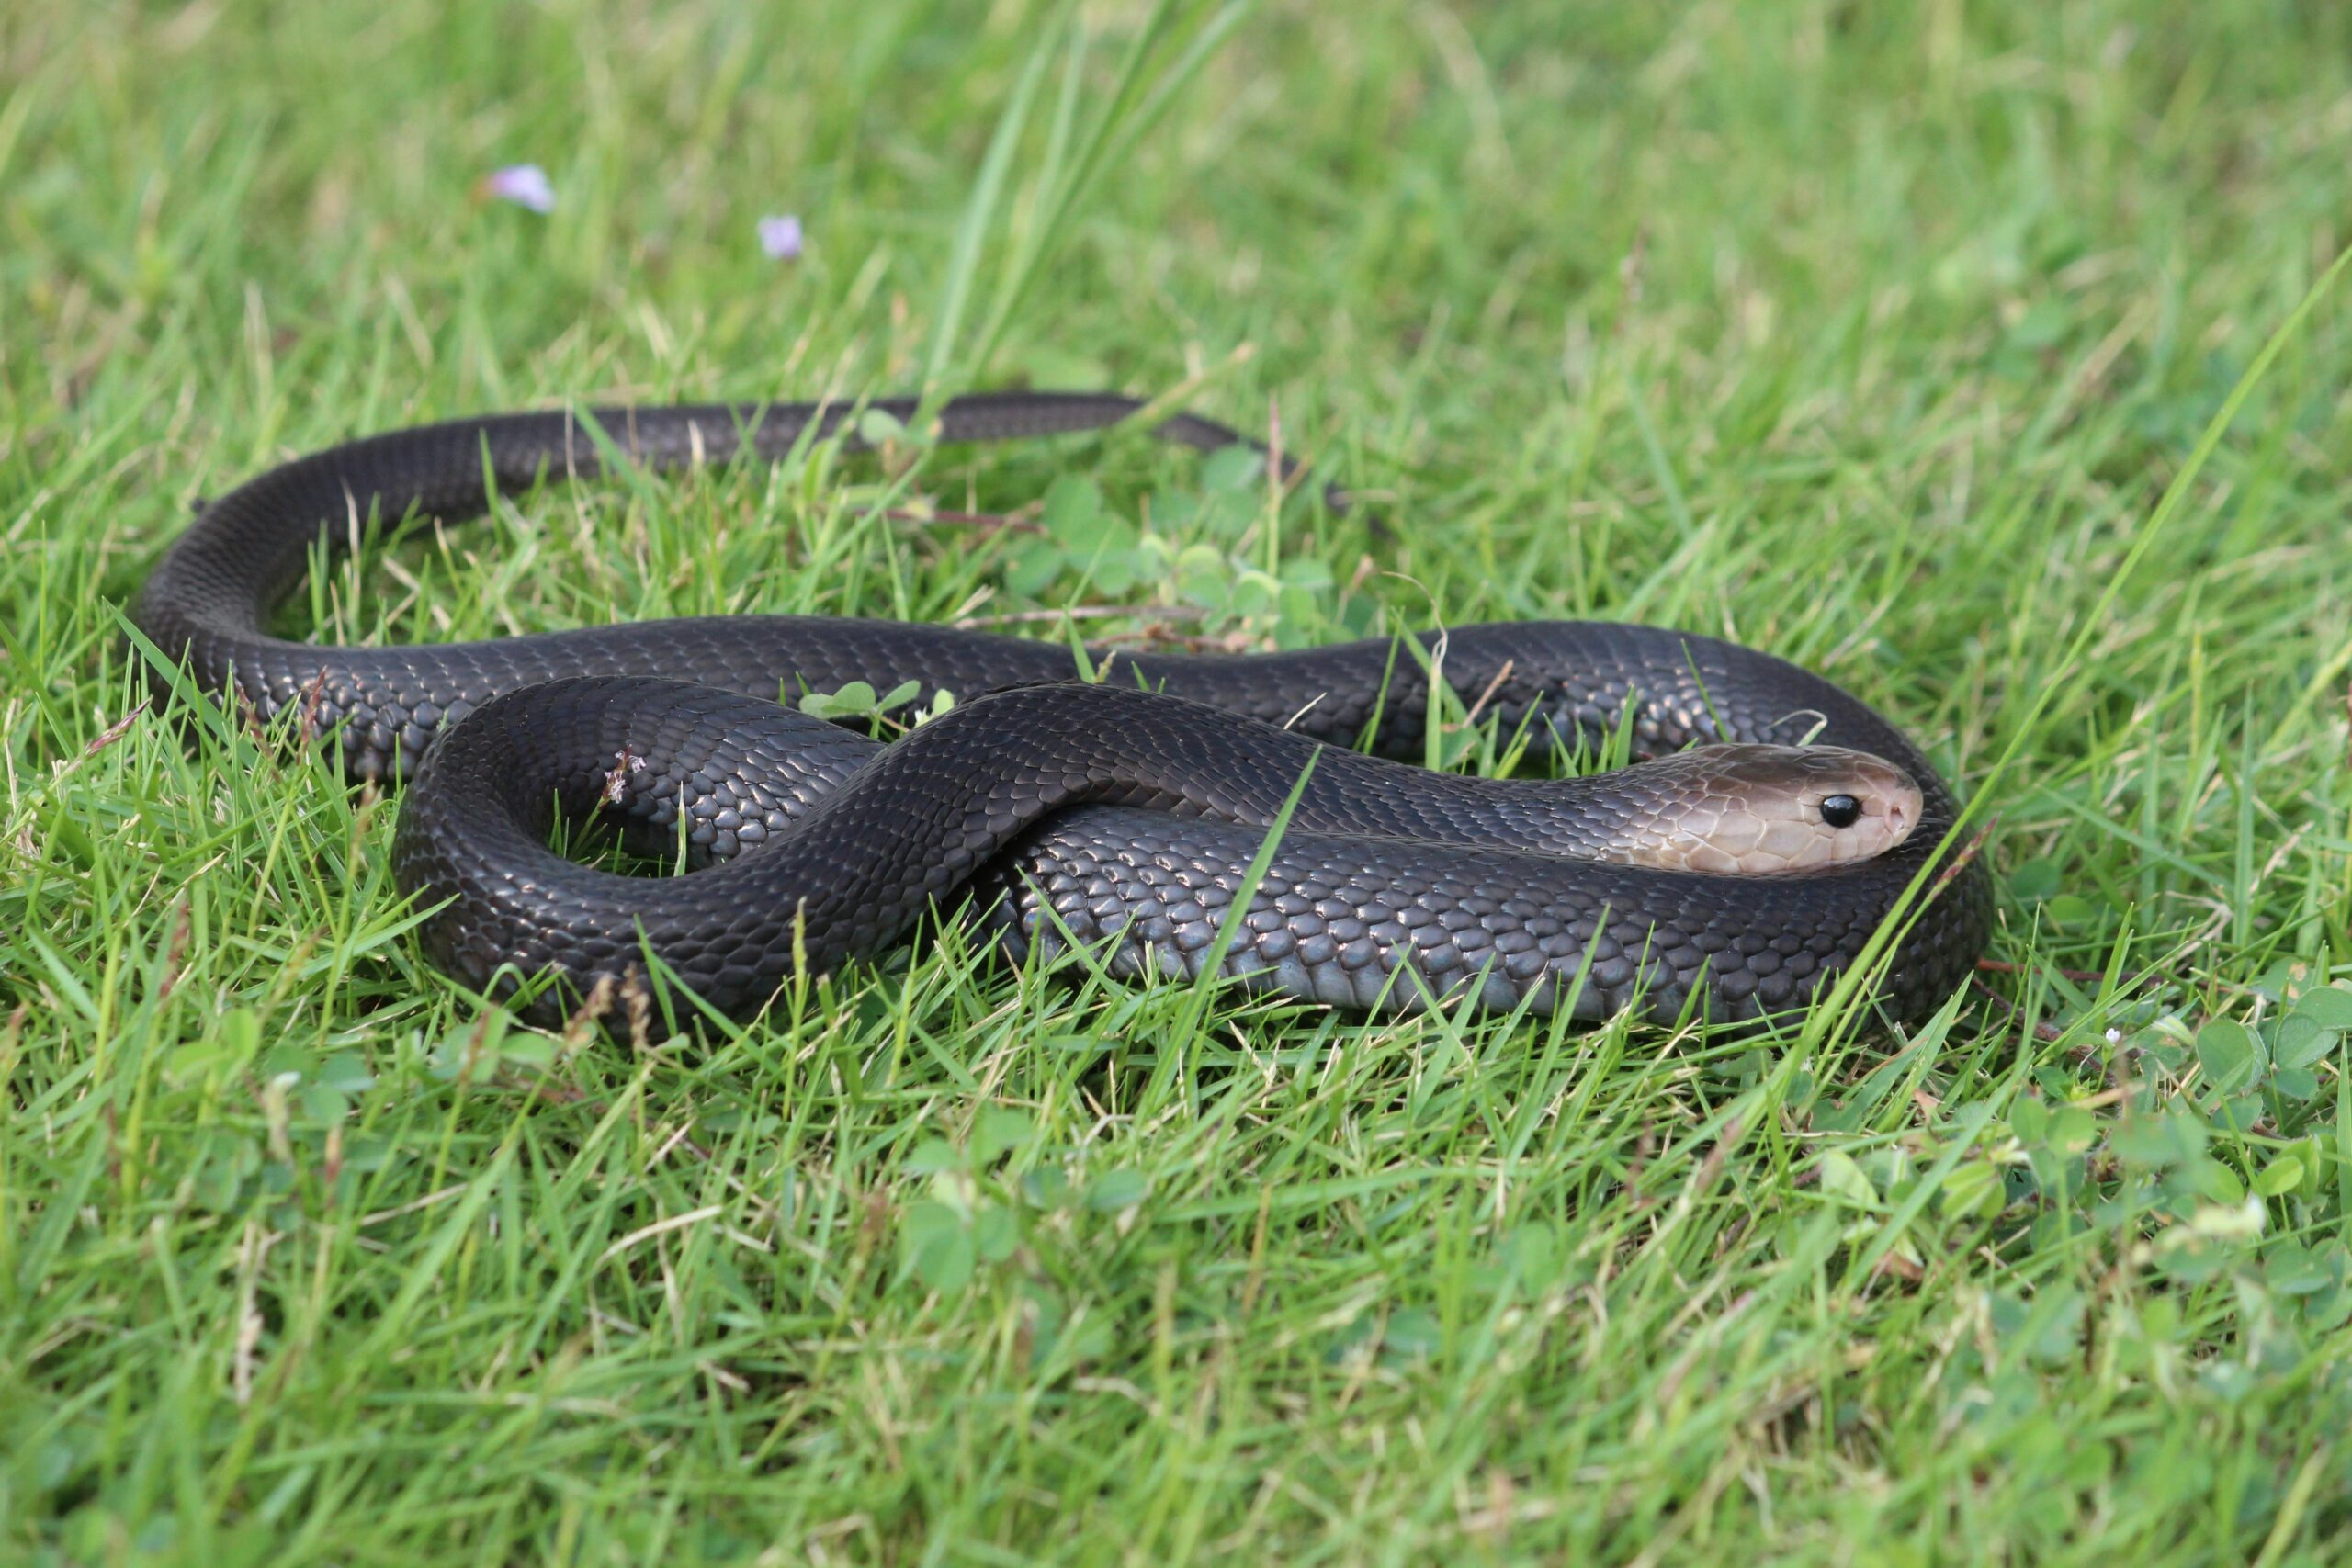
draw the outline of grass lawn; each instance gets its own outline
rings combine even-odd
[[[0,18],[0,1559],[11,1562],[2020,1562],[2322,1563],[2352,1552],[2352,1077],[2349,288],[2333,291],[2256,362],[2352,236],[2352,12],[2267,0],[1170,5],[590,3],[13,1]],[[423,966],[386,872],[397,805],[233,739],[185,746],[139,696],[118,613],[190,503],[300,450],[423,418],[579,398],[788,397],[1019,383],[1161,390],[1309,452],[1395,522],[1387,535],[1132,436],[932,455],[910,475],[842,460],[518,498],[493,522],[399,540],[314,584],[286,624],[326,637],[428,640],[688,613],[793,611],[1001,624],[1284,644],[1473,619],[1600,615],[1724,634],[1815,666],[1897,716],[1996,818],[1997,966],[1916,1031],[1855,1021],[1777,1042],[1444,1020],[1396,1023],[1005,971],[956,934],[781,1004],[747,1032],[636,1051],[507,1029]],[[478,195],[491,169],[543,164],[551,212]],[[756,222],[801,218],[799,259],[763,256]],[[2201,465],[2199,443],[2235,389],[2244,405]]]

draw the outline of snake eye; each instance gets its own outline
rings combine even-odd
[[[1819,805],[1822,820],[1833,829],[1843,829],[1852,825],[1862,814],[1861,803],[1855,797],[1843,793],[1826,796]]]

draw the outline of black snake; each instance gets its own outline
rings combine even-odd
[[[1659,628],[1584,622],[1508,624],[1254,656],[1092,651],[1090,685],[1066,646],[940,627],[810,616],[694,617],[431,647],[326,647],[264,636],[263,615],[303,574],[315,547],[343,547],[370,521],[480,515],[493,491],[601,471],[600,446],[581,417],[557,411],[467,419],[366,437],[285,464],[208,504],[155,565],[132,618],[163,656],[257,723],[279,718],[335,738],[353,778],[410,776],[393,848],[397,882],[432,909],[422,940],[436,964],[480,989],[552,974],[526,1010],[542,1022],[644,981],[649,954],[705,1003],[739,1017],[758,1010],[787,977],[874,954],[965,895],[1013,953],[1094,946],[1115,974],[1195,975],[1212,957],[1246,983],[1344,1007],[1411,1010],[1446,997],[1600,1018],[1637,1000],[1655,1016],[1738,1019],[1803,1004],[1855,959],[1949,833],[1954,796],[1904,733],[1832,682],[1727,641]],[[803,440],[850,434],[853,408],[775,404],[594,410],[608,445],[650,467],[780,457]],[[1480,716],[1568,747],[1631,723],[1637,766],[1575,780],[1476,779],[1399,765],[1423,754],[1432,673]],[[1962,855],[1932,880],[1883,975],[1879,1000],[1913,1017],[1949,996],[1984,946],[1991,901],[1983,869]],[[1141,406],[1112,394],[993,393],[947,400],[936,412],[936,439],[976,442],[1107,427]],[[888,746],[776,702],[858,682],[954,694],[955,706]],[[634,846],[705,868],[673,878],[633,877],[566,861],[547,846],[557,817],[611,818]],[[1713,828],[1704,842],[1625,836],[1628,813]],[[1179,414],[1158,433],[1206,450],[1241,440],[1221,425]],[[1227,916],[1285,803],[1292,810],[1245,911]],[[1870,755],[1749,750],[1705,744],[1811,742]],[[1813,868],[1753,874],[1803,836]],[[867,405],[910,420],[910,400]]]

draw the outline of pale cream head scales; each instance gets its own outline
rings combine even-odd
[[[1746,744],[1699,748],[1638,765],[1615,775],[1623,783],[1641,782],[1657,804],[1645,821],[1626,825],[1623,863],[1723,874],[1771,875],[1818,870],[1874,857],[1902,843],[1917,825],[1922,810],[1922,792],[1905,771],[1874,755],[1840,748]]]

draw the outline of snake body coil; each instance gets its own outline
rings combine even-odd
[[[1093,654],[1102,683],[1079,685],[1066,648],[946,628],[821,617],[708,616],[439,646],[334,649],[265,637],[260,622],[322,540],[340,547],[369,518],[478,515],[492,491],[600,471],[599,446],[573,415],[550,412],[457,421],[362,439],[285,464],[209,505],[157,565],[133,613],[144,635],[205,687],[264,720],[289,710],[338,740],[355,779],[414,774],[393,844],[397,880],[432,908],[423,942],[435,963],[479,987],[554,972],[528,1011],[549,1022],[606,981],[641,977],[649,951],[706,1003],[738,1015],[757,1010],[800,962],[819,973],[884,948],[966,892],[1012,951],[1104,943],[1113,973],[1196,974],[1230,927],[1222,967],[1250,984],[1343,1006],[1410,1010],[1446,997],[1600,1018],[1637,1000],[1656,1017],[1744,1018],[1802,1004],[1858,956],[1952,825],[1954,798],[1907,737],[1831,682],[1769,655],[1693,634],[1590,622],[1460,627],[1415,649],[1386,641],[1254,656]],[[1773,876],[1608,863],[1606,820],[1627,801],[1676,787],[1670,767],[1565,781],[1472,780],[1383,762],[1422,754],[1431,665],[1454,692],[1510,729],[1597,741],[1631,712],[1637,756],[1666,756],[1694,741],[1823,742],[1882,757],[1917,782],[1917,829],[1875,859]],[[596,410],[609,445],[652,467],[775,456],[841,429],[847,411],[800,405]],[[1936,887],[1895,949],[1878,994],[1895,1014],[1916,1015],[1946,997],[1981,951],[1990,919],[1984,873],[1971,863]],[[1133,400],[1097,394],[985,394],[942,406],[939,440],[994,440],[1104,427],[1136,412]],[[958,705],[889,747],[777,705],[779,692],[834,690],[854,680],[955,693]],[[631,879],[564,861],[546,847],[553,818],[600,811],[639,846],[709,867],[681,877]],[[1234,895],[1301,776],[1306,780],[1247,912],[1227,922]],[[1181,415],[1159,433],[1204,449],[1241,439],[1219,425]]]

